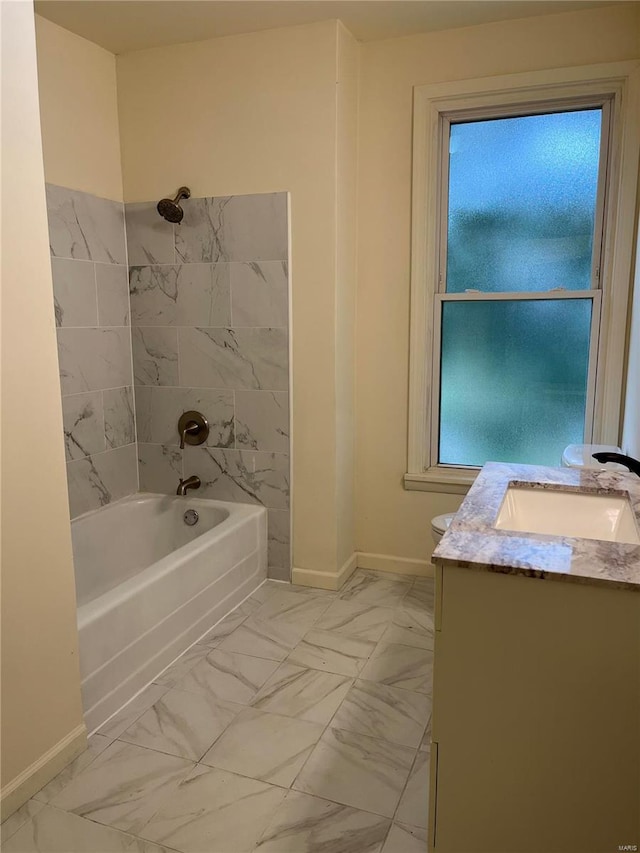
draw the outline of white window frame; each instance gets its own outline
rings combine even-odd
[[[640,62],[634,61],[502,76],[415,87],[414,92],[409,408],[407,472],[403,480],[407,489],[464,493],[477,476],[478,469],[437,464],[437,425],[432,407],[433,358],[439,333],[434,323],[443,252],[442,184],[447,171],[442,169],[444,125],[457,115],[477,111],[477,115],[513,114],[524,108],[542,111],[563,109],[562,105],[610,103],[609,167],[605,188],[606,197],[597,214],[603,217],[605,238],[599,262],[599,291],[571,292],[572,298],[588,296],[594,299],[594,315],[602,293],[599,335],[593,336],[597,343],[597,376],[591,369],[589,381],[593,416],[590,430],[594,443],[618,444],[620,438],[628,306],[631,282],[640,136]],[[552,293],[521,294],[520,298],[544,298]]]

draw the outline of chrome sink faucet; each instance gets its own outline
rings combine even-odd
[[[618,463],[628,468],[630,472],[634,473],[640,477],[640,461],[629,456],[615,452],[604,451],[592,454],[595,459],[601,463],[612,462]]]
[[[201,481],[199,477],[195,475],[192,475],[185,479],[180,479],[179,484],[177,488],[176,495],[181,496],[185,496],[188,490],[193,489],[198,489],[201,485]]]

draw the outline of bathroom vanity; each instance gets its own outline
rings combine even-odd
[[[481,472],[436,551],[435,647],[430,800],[430,850],[434,853],[570,853],[590,853],[640,848],[640,478],[630,474],[489,463]],[[533,510],[526,496],[516,495],[517,508],[507,506],[515,492],[535,492]]]

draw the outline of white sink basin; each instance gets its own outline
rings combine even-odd
[[[628,498],[623,495],[588,494],[566,491],[509,486],[507,490],[494,526],[498,529],[592,539],[633,544],[640,544],[640,536],[633,511]]]

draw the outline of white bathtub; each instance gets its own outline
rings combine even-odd
[[[89,732],[96,728],[265,580],[267,569],[267,515],[264,507],[209,500],[143,494],[131,496],[73,520],[72,535],[78,604],[79,651],[85,721]],[[194,509],[199,513],[199,522],[191,528],[183,522],[185,510]]]

